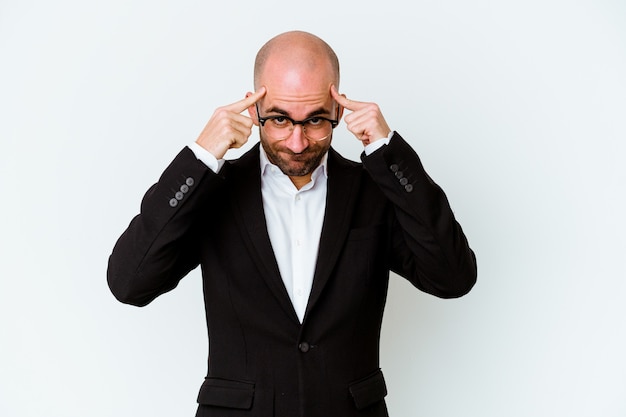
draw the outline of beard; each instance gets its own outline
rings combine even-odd
[[[295,153],[288,149],[281,141],[270,143],[261,132],[260,139],[261,144],[267,155],[269,161],[276,166],[286,175],[292,177],[296,177],[308,175],[314,171],[320,164],[324,156],[330,147],[331,137],[319,142],[315,142],[301,153]]]

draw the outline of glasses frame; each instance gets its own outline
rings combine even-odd
[[[290,134],[283,138],[278,139],[276,138],[271,138],[278,141],[286,140],[292,135],[296,125],[301,125],[303,134],[307,139],[314,141],[321,141],[326,139],[331,136],[332,132],[328,135],[319,139],[314,139],[309,137],[306,132],[305,124],[313,119],[321,119],[327,121],[331,123],[331,129],[335,129],[339,123],[339,115],[340,107],[341,106],[337,105],[336,116],[335,120],[320,116],[312,116],[300,121],[297,121],[285,115],[276,115],[264,117],[260,116],[259,108],[258,103],[255,103],[256,108],[257,118],[261,127],[264,127],[267,121],[276,119],[281,118],[285,119],[291,122],[294,129],[291,130]]]

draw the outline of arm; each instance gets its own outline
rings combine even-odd
[[[460,297],[470,291],[476,281],[477,272],[475,255],[469,246],[461,227],[456,220],[443,190],[426,174],[417,153],[395,132],[390,142],[369,156],[362,157],[365,168],[394,207],[396,225],[392,238],[392,270],[410,280],[412,284],[426,292],[444,298]]]
[[[208,205],[223,181],[194,156],[190,149],[184,148],[164,172],[158,182],[148,190],[142,201],[140,214],[135,217],[115,245],[109,260],[107,275],[109,287],[118,300],[125,303],[141,306],[146,305],[159,295],[176,287],[178,283],[187,273],[198,265],[198,247],[193,225],[198,221],[200,211]]]
[[[360,102],[348,99],[331,86],[331,94],[340,105],[353,112],[344,118],[348,128],[366,147],[368,155],[362,154],[362,160],[365,168],[394,207],[394,225],[391,241],[391,270],[410,280],[412,284],[426,292],[444,298],[458,297],[467,293],[475,284],[477,272],[475,257],[460,226],[456,221],[443,190],[427,175],[416,152],[395,132],[387,145],[382,146],[369,155],[369,150],[389,135],[390,130],[378,106],[374,103]]]
[[[209,207],[219,205],[219,191],[224,179],[200,161],[189,148],[184,148],[166,170],[159,180],[144,196],[140,214],[135,217],[117,242],[109,259],[107,277],[109,286],[114,295],[122,302],[140,306],[146,305],[159,295],[176,287],[179,281],[199,263],[198,224],[210,216]],[[228,149],[241,147],[250,137],[253,121],[240,113],[252,106],[266,93],[263,86],[259,91],[247,94],[244,99],[216,110],[196,141],[197,145],[209,152],[217,159],[221,159]]]

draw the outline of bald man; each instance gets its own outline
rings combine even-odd
[[[181,151],[143,198],[141,209],[117,242],[109,259],[108,282],[112,292],[120,301],[142,307],[174,287],[191,270],[201,265],[210,344],[208,373],[199,391],[197,417],[240,416],[271,417],[387,416],[385,382],[379,364],[379,339],[390,270],[410,281],[416,288],[443,299],[465,295],[476,282],[476,260],[442,190],[427,176],[416,153],[398,133],[390,129],[377,104],[351,100],[339,92],[339,64],[333,49],[313,34],[298,31],[279,34],[260,49],[254,66],[254,92],[248,92],[242,100],[217,109],[195,142]],[[360,163],[346,160],[331,147],[333,133],[346,110],[350,113],[343,118],[348,130],[365,146]],[[227,151],[246,144],[255,125],[259,127],[260,143],[236,160],[224,160]]]

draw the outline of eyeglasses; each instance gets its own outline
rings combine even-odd
[[[265,133],[271,138],[278,141],[285,140],[291,136],[296,125],[302,125],[303,134],[307,139],[315,141],[321,141],[327,139],[331,134],[333,129],[338,125],[339,111],[339,107],[337,105],[336,120],[332,120],[324,117],[317,116],[313,116],[301,121],[297,121],[283,115],[277,115],[265,117],[260,117],[258,103],[255,103],[259,123],[265,129]]]

